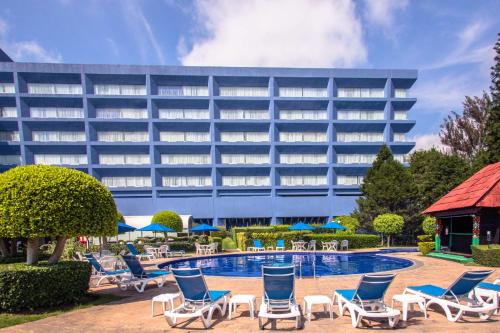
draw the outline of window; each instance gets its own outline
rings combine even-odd
[[[395,89],[394,93],[394,97],[397,98],[407,98],[408,96],[408,90],[406,89]]]
[[[160,141],[169,142],[210,142],[210,132],[188,132],[166,131],[161,131],[160,134]]]
[[[0,94],[11,94],[15,93],[15,87],[13,83],[0,83]]]
[[[82,94],[82,86],[79,84],[48,84],[28,83],[27,88],[28,86],[28,93],[33,94]]]
[[[148,119],[148,114],[147,109],[127,108],[97,108],[96,111],[96,118],[109,119]]]
[[[83,109],[79,108],[55,107],[30,107],[30,117],[33,118],[84,118],[84,114]]]
[[[101,182],[106,186],[110,188],[131,187],[151,187],[151,177],[102,177]]]
[[[407,112],[405,111],[394,111],[394,120],[407,120]]]
[[[283,186],[323,186],[327,185],[327,177],[324,175],[299,175],[289,176],[281,175],[280,178],[280,184]]]
[[[33,141],[44,142],[82,142],[86,140],[85,132],[71,131],[32,131],[32,137]]]
[[[372,164],[376,158],[376,154],[337,154],[337,163],[340,164]]]
[[[338,175],[337,178],[337,185],[360,185],[363,183],[364,177],[365,176],[351,175]]]
[[[0,107],[0,117],[3,118],[13,118],[17,117],[17,108],[15,107]]]
[[[208,109],[159,109],[159,119],[209,119],[209,113]]]
[[[337,141],[340,142],[382,142],[384,139],[383,133],[373,132],[341,132],[337,133]]]
[[[408,155],[406,154],[394,154],[393,156],[395,160],[399,161],[401,163],[408,163],[409,161]]]
[[[179,165],[198,164],[211,164],[211,158],[210,154],[161,154],[161,164]]]
[[[406,134],[404,133],[393,133],[393,141],[396,142],[405,142],[407,141]]]
[[[103,165],[136,165],[149,164],[150,162],[149,154],[99,154],[99,163]]]
[[[269,92],[267,87],[219,87],[219,96],[236,97],[265,97],[269,96]]]
[[[103,131],[97,133],[97,137],[98,141],[107,142],[145,142],[149,141],[149,137],[148,132],[130,131]]]
[[[0,165],[20,165],[22,161],[21,156],[19,155],[0,155]]]
[[[166,176],[162,178],[162,182],[163,186],[168,187],[203,187],[212,186],[212,178],[209,176]]]
[[[222,142],[264,142],[269,141],[269,136],[268,132],[221,132],[220,134]]]
[[[325,142],[327,141],[327,137],[326,132],[281,132],[280,131],[279,136],[281,142]]]
[[[337,113],[337,119],[340,120],[383,120],[384,118],[384,112],[383,110],[377,111],[371,111],[355,110],[338,110]]]
[[[128,85],[106,84],[95,84],[94,87],[94,94],[97,95],[146,95],[146,87],[143,85]]]
[[[86,154],[34,154],[34,164],[53,165],[83,165],[88,163]]]
[[[326,88],[313,88],[293,87],[280,87],[279,90],[279,96],[282,97],[308,97],[317,98],[328,97],[328,93]]]
[[[355,98],[383,98],[385,97],[384,90],[383,88],[338,88],[338,97]]]
[[[279,114],[279,118],[285,120],[327,120],[328,115],[326,110],[280,110]]]
[[[237,120],[249,119],[250,120],[256,120],[269,119],[269,114],[268,110],[258,110],[238,109],[227,109],[223,110],[220,110],[220,119]]]
[[[221,154],[221,160],[222,164],[266,164],[270,163],[269,154]]]
[[[282,154],[284,153],[280,154],[280,163],[285,164],[316,164],[327,163],[327,155],[325,154]]]
[[[163,96],[170,96],[174,97],[185,96],[207,96],[209,95],[207,86],[159,86],[158,89],[158,95]]]
[[[17,131],[0,131],[0,141],[12,141],[16,142],[20,141],[19,132]]]
[[[269,176],[222,176],[222,185],[225,186],[270,186],[270,180]]]

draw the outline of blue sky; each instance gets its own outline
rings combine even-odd
[[[80,63],[107,63],[130,64],[318,67],[405,68],[419,69],[419,80],[410,93],[419,100],[409,116],[418,123],[409,136],[415,136],[419,147],[426,147],[438,143],[437,135],[441,121],[450,110],[460,111],[464,95],[477,95],[489,87],[489,68],[492,64],[493,54],[492,47],[500,30],[500,1],[474,0],[465,1],[453,0],[373,0],[369,1],[331,0],[145,0],[141,1],[125,0],[2,0],[0,11],[0,46],[16,61]]]

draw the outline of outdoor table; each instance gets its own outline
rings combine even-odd
[[[206,254],[207,254],[208,251],[209,253],[211,245],[210,244],[208,245],[200,245],[200,247],[203,253]]]
[[[307,242],[303,241],[298,241],[296,242],[292,242],[294,248],[298,251],[305,250],[305,245],[306,247]]]
[[[322,245],[326,245],[327,248],[325,249],[328,251],[337,251],[336,244],[335,242],[322,242]]]
[[[319,305],[323,305],[324,310],[326,313],[327,309],[330,316],[330,319],[333,319],[332,304],[333,304],[331,298],[327,296],[323,295],[311,295],[309,296],[305,296],[304,299],[304,307],[305,314],[309,322],[311,321],[312,307],[312,306],[316,304]]]
[[[416,303],[419,307],[424,313],[424,317],[427,318],[426,303],[424,298],[417,295],[405,294],[404,294],[393,295],[391,307],[393,308],[394,306],[394,302],[400,302],[402,305],[402,320],[405,321],[407,320],[408,306],[413,311],[413,307]]]
[[[254,319],[255,306],[256,302],[256,297],[253,295],[235,295],[231,297],[229,304],[229,313],[228,318],[230,321],[232,317],[232,313],[236,311],[238,304],[248,304],[250,313],[251,319]]]

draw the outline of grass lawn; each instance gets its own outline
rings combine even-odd
[[[14,314],[8,313],[0,313],[0,328],[3,328],[28,322],[34,321],[53,316],[76,310],[81,309],[87,308],[92,306],[104,304],[113,301],[118,300],[124,298],[122,297],[110,294],[100,294],[98,295],[90,295],[85,298],[81,304],[74,305],[57,308],[42,312],[30,313],[18,313]]]

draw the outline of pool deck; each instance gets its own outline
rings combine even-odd
[[[151,317],[151,298],[159,294],[178,291],[173,282],[169,282],[162,288],[151,285],[142,295],[132,290],[122,292],[116,286],[108,285],[92,290],[98,293],[111,293],[128,297],[115,302],[76,311],[0,330],[1,333],[12,332],[101,332],[189,332],[204,331],[200,320],[193,321],[186,325],[182,324],[174,329],[170,328],[161,314],[161,306],[157,304],[157,316]],[[402,293],[406,286],[432,283],[446,286],[455,280],[458,275],[467,270],[478,270],[486,268],[479,266],[465,266],[459,263],[422,256],[417,253],[396,253],[387,255],[405,258],[415,261],[416,265],[399,271],[385,298],[389,306],[392,295]],[[399,323],[399,330],[406,332],[462,332],[474,329],[474,333],[487,332],[500,332],[500,314],[487,321],[482,321],[477,317],[465,316],[465,320],[457,323],[448,322],[442,312],[433,307],[429,312],[429,318],[425,319],[422,312],[410,312],[408,321]],[[307,295],[327,295],[331,297],[334,289],[355,288],[360,276],[351,275],[316,278],[296,279],[296,298],[302,308],[303,297]],[[353,329],[349,315],[339,317],[338,306],[334,306],[334,319],[330,320],[326,314],[321,312],[313,313],[312,321],[304,324],[303,332],[358,332],[371,329],[365,325],[362,329]],[[205,277],[210,289],[229,289],[234,294],[252,294],[257,296],[257,304],[260,304],[263,285],[261,278],[237,278]],[[257,319],[251,320],[244,304],[238,311],[232,320],[227,320],[227,314],[222,320],[218,319],[210,330],[214,332],[259,332]],[[294,331],[294,323],[291,319],[277,322],[277,331]],[[165,259],[142,263],[151,268]],[[500,272],[496,271],[488,278],[489,282],[500,277]],[[386,328],[372,321],[372,329]],[[267,325],[266,330],[271,332],[271,326]],[[169,277],[169,281],[173,281],[173,277]],[[318,306],[317,311],[323,310]]]

